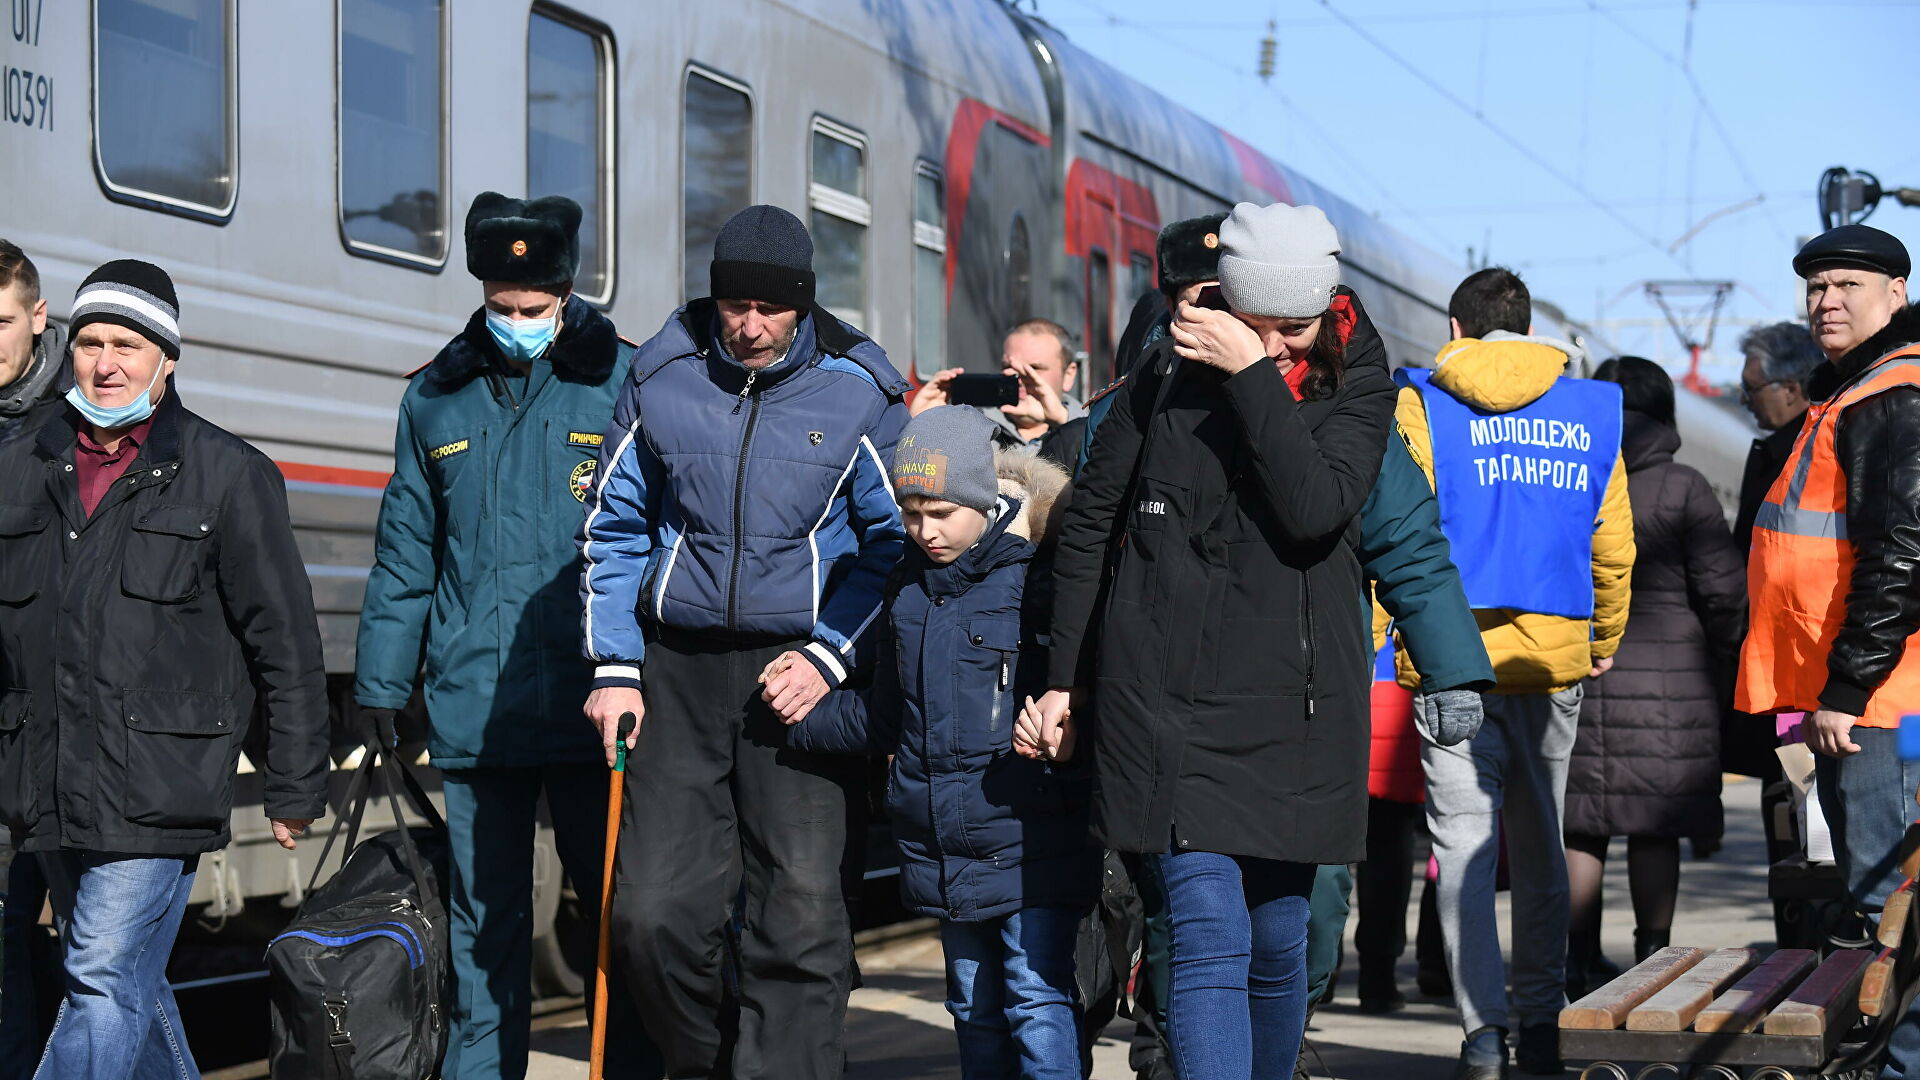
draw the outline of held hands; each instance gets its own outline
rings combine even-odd
[[[631,713],[635,719],[634,727],[625,741],[626,748],[631,751],[636,745],[639,728],[645,717],[645,707],[641,691],[628,687],[613,686],[596,689],[591,692],[582,711],[600,733],[607,764],[611,769],[615,762],[615,752],[620,720],[623,714]]]
[[[796,651],[790,650],[781,654],[768,664],[757,680],[763,685],[762,697],[785,724],[790,725],[800,723],[829,691],[826,681],[815,666]]]
[[[296,850],[298,837],[305,834],[313,819],[270,818],[274,839],[279,845],[288,850]]]
[[[948,387],[954,377],[964,373],[965,369],[956,367],[942,370],[923,383],[909,403],[909,416],[917,416],[932,408],[949,404]]]
[[[1804,735],[1809,748],[1820,754],[1836,758],[1843,758],[1859,752],[1862,748],[1851,739],[1850,734],[1859,717],[1824,708],[1811,713],[1804,722]]]
[[[1178,305],[1176,319],[1170,324],[1176,355],[1217,368],[1231,375],[1265,359],[1265,350],[1258,335],[1252,329],[1228,312],[1202,307],[1184,301]]]
[[[1072,758],[1077,736],[1071,713],[1071,691],[1055,689],[1044,693],[1038,701],[1029,696],[1016,719],[1013,742],[1014,752],[1030,759],[1063,762]]]

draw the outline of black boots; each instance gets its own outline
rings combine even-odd
[[[1671,933],[1670,929],[1646,931],[1636,929],[1634,936],[1635,942],[1635,957],[1636,963],[1643,961],[1659,950],[1669,946]]]
[[[1405,1007],[1408,1001],[1397,985],[1393,961],[1389,958],[1376,958],[1361,954],[1359,963],[1358,986],[1359,1009],[1363,1014],[1377,1015],[1395,1012]]]

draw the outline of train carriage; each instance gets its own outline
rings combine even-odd
[[[603,307],[630,338],[645,338],[683,298],[704,294],[711,239],[729,215],[752,201],[799,211],[816,237],[820,301],[872,335],[915,380],[947,366],[997,370],[1000,334],[1017,319],[1044,315],[1075,330],[1090,357],[1081,377],[1097,386],[1112,374],[1112,348],[1134,299],[1153,282],[1154,236],[1163,223],[1249,201],[1315,202],[1340,228],[1349,280],[1365,299],[1397,362],[1424,362],[1446,339],[1445,298],[1461,271],[1313,182],[1077,48],[1056,29],[997,0],[705,0],[697,4],[488,0],[3,0],[11,19],[0,46],[0,229],[40,265],[56,316],[87,271],[107,259],[134,255],[164,264],[179,285],[185,346],[176,384],[190,407],[251,441],[280,464],[321,617],[336,715],[348,715],[355,631],[405,378],[461,327],[478,300],[459,236],[465,208],[481,190],[569,194],[586,208],[578,293]],[[246,898],[296,897],[314,852],[277,849],[243,775],[232,848],[204,864],[194,899],[224,913]],[[542,912],[552,912],[559,867],[542,840]]]

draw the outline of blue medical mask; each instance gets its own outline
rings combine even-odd
[[[488,329],[503,355],[512,361],[530,362],[542,354],[554,339],[557,331],[557,315],[542,319],[514,319],[489,310],[486,314]]]
[[[119,429],[143,422],[152,415],[154,408],[151,393],[165,369],[164,360],[156,370],[146,389],[137,398],[117,407],[103,407],[85,396],[78,384],[67,391],[64,399],[77,410],[85,420],[97,427],[105,429]]]

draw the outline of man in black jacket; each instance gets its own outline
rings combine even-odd
[[[1812,407],[1790,461],[1758,511],[1750,560],[1752,626],[1744,644],[1736,706],[1754,714],[1806,711],[1806,743],[1816,752],[1821,803],[1838,837],[1837,860],[1856,906],[1877,913],[1900,881],[1897,853],[1912,813],[1920,763],[1903,761],[1898,747],[1901,719],[1920,710],[1920,651],[1907,648],[1920,622],[1920,308],[1907,307],[1908,252],[1896,237],[1857,223],[1828,231],[1805,245],[1793,262],[1807,283],[1807,306],[1814,339],[1829,359],[1808,382]],[[1920,1010],[1901,1019],[1893,1034],[1882,1078],[1920,1076]]]
[[[170,380],[180,347],[177,300],[169,276],[153,265],[124,259],[99,267],[79,289],[72,316],[75,384],[64,408],[33,433],[0,447],[0,815],[21,851],[39,855],[66,945],[66,996],[39,1075],[103,1077],[196,1075],[164,970],[201,855],[227,845],[237,758],[257,697],[268,736],[263,772],[264,808],[277,841],[287,848],[324,809],[327,713],[321,648],[310,588],[289,522],[283,479],[265,455],[183,408]]]

